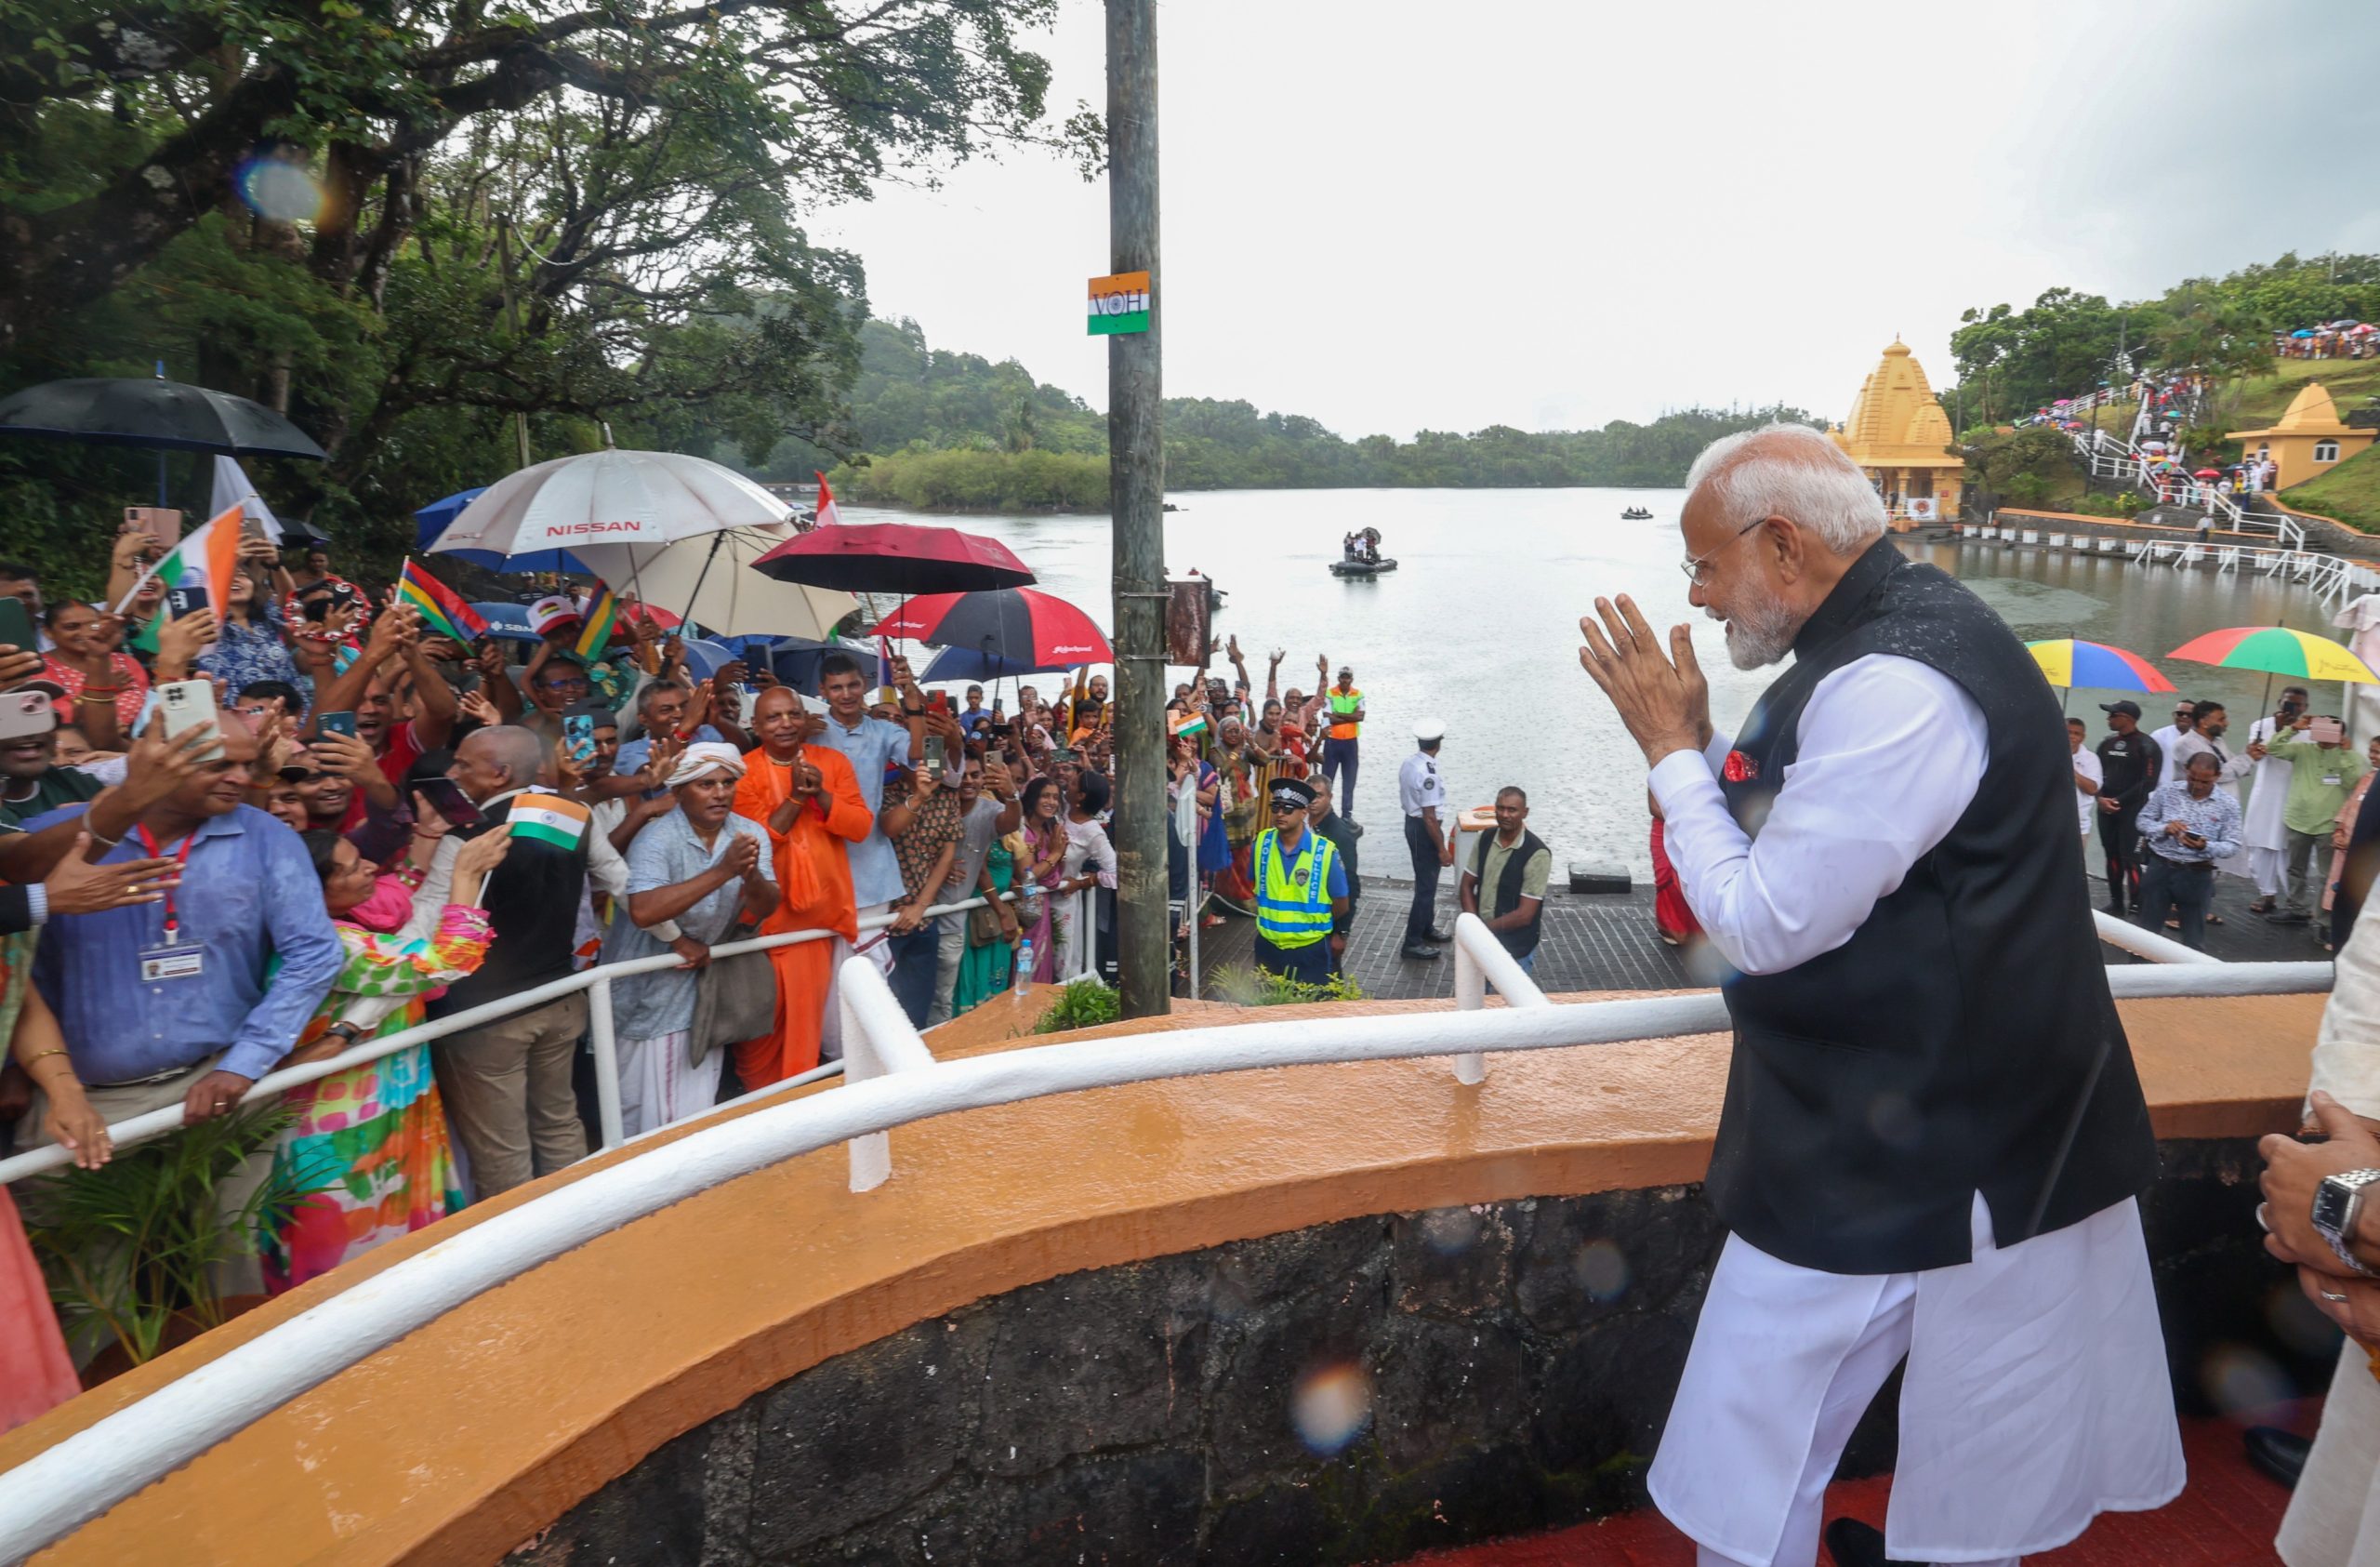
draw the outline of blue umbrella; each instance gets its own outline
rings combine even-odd
[[[820,663],[827,654],[840,652],[859,659],[864,671],[873,671],[873,653],[866,646],[793,637],[775,639],[765,650],[767,664],[778,681],[809,697],[821,696]]]
[[[568,551],[556,550],[540,551],[511,556],[490,551],[466,550],[447,551],[452,557],[485,568],[511,574],[557,572],[588,576],[599,576]],[[426,551],[483,491],[484,486],[459,492],[416,510],[417,549]]]
[[[492,601],[473,603],[470,607],[488,623],[488,636],[534,643],[543,640],[531,625],[527,607],[516,603]]]
[[[2310,339],[2317,335],[2313,330],[2301,328],[2294,331],[2289,335],[2294,339]]]
[[[722,667],[740,658],[737,651],[717,641],[698,638],[688,638],[683,643],[688,671],[694,679],[707,680],[714,677]]]

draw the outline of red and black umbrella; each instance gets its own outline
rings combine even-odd
[[[893,593],[906,597],[1018,587],[1035,580],[1034,574],[1006,546],[994,539],[946,527],[903,524],[835,524],[794,537],[757,558],[752,566],[778,580],[853,592],[869,591]]]
[[[1083,610],[1054,595],[1030,589],[1013,588],[961,593],[937,593],[912,600],[897,614],[879,623],[876,633],[932,644],[979,657],[983,667],[972,671],[977,678],[1069,668],[1112,661],[1112,650],[1103,632]]]

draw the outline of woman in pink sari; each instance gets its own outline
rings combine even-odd
[[[46,1281],[26,1239],[12,1196],[0,1185],[0,1431],[23,1424],[79,1393],[81,1387],[52,1308]],[[76,1166],[94,1169],[106,1162],[112,1150],[103,1122],[90,1108],[69,1060],[59,1022],[29,982],[33,937],[16,935],[0,943],[0,1037],[9,1041],[9,1054],[43,1092],[46,1122],[57,1144],[72,1151]]]

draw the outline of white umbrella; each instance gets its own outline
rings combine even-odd
[[[633,587],[644,602],[679,613],[722,637],[794,636],[824,641],[831,628],[857,606],[847,592],[778,581],[748,567],[749,563],[792,536],[795,530],[781,523],[725,530],[671,545],[601,544],[577,546],[572,552],[617,591]]]
[[[571,551],[592,566],[594,547],[611,545],[661,546],[719,530],[787,521],[792,508],[752,481],[707,459],[679,453],[607,449],[542,462],[511,473],[482,492],[429,548],[433,553],[475,549],[512,556],[552,548]]]

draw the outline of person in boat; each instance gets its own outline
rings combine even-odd
[[[2044,713],[2040,671],[2005,623],[1963,585],[1892,548],[1882,501],[1849,458],[1814,429],[1774,426],[1717,441],[1695,461],[1681,521],[1692,604],[1725,622],[1731,661],[1752,670],[1794,657],[1732,738],[1717,733],[1686,624],[1659,637],[1626,596],[1581,619],[1581,663],[1643,749],[1686,902],[1736,975],[1724,992],[1736,1040],[1705,1191],[1729,1229],[1647,1485],[1658,1507],[1713,1560],[1810,1564],[1818,1550],[1826,1486],[1858,1415],[1904,1356],[1899,1454],[1884,1530],[1840,1518],[1824,1534],[1839,1567],[1903,1560],[2011,1563],[2073,1540],[2099,1511],[2156,1508],[2183,1488],[2183,1456],[2138,1203],[2158,1172],[2155,1137],[2083,896],[2080,843],[2070,827],[2071,760]]]

